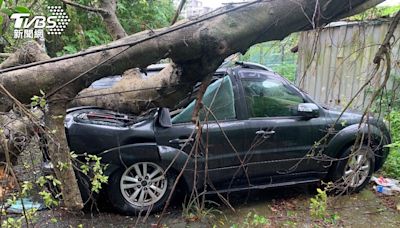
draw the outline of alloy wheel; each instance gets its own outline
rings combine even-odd
[[[121,177],[120,184],[120,189],[123,196],[128,202],[135,206],[140,207],[144,207],[152,205],[158,202],[164,195],[167,189],[167,178],[165,178],[164,171],[160,166],[154,163],[150,162],[140,162],[134,164],[124,171]]]
[[[348,187],[355,188],[361,186],[368,177],[370,169],[371,164],[365,152],[366,151],[360,151],[360,150],[355,153],[351,155],[350,156],[348,162],[347,162],[343,178]]]

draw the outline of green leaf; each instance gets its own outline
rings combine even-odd
[[[46,183],[47,182],[45,178],[42,176],[40,176],[36,182],[38,185],[39,183],[39,186],[43,187]]]
[[[30,11],[27,7],[21,6],[17,6],[14,8],[14,12],[19,13],[30,13]]]
[[[13,11],[7,8],[2,8],[1,10],[0,8],[0,12],[7,14],[9,16],[11,16],[13,13]]]
[[[4,24],[3,23],[3,17],[4,16],[0,15],[0,25]],[[0,34],[3,34],[2,27],[1,25],[0,30]],[[1,5],[0,4],[0,6],[1,6]]]
[[[71,158],[75,159],[79,156],[76,154],[75,154],[72,150],[70,153]]]
[[[40,100],[39,104],[41,108],[44,108],[46,105],[46,100],[44,99],[40,99]]]

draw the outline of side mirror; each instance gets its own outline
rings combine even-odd
[[[298,105],[297,111],[298,115],[309,119],[319,117],[319,108],[316,104],[312,103],[302,103]]]
[[[158,123],[159,123],[161,127],[168,128],[172,126],[171,117],[168,108],[159,108],[158,113]]]

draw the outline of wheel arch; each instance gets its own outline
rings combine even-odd
[[[353,124],[341,130],[332,138],[328,144],[327,149],[327,155],[333,158],[339,158],[345,151],[347,149],[355,144],[357,139],[358,135],[363,134],[371,137],[364,137],[363,145],[369,144],[368,143],[371,138],[372,148],[375,154],[375,171],[379,169],[382,166],[383,162],[387,155],[388,151],[382,146],[387,144],[387,140],[384,134],[377,126],[370,124],[363,124],[360,128],[358,124]],[[334,167],[333,165],[330,167]]]
[[[158,146],[162,164],[166,167],[170,167],[170,169],[178,175],[182,170],[185,165],[186,161],[189,159],[182,176],[178,182],[178,186],[184,187],[186,192],[190,192],[194,186],[193,185],[193,172],[187,171],[189,170],[193,170],[192,163],[191,165],[190,159],[187,153],[186,153],[181,150],[167,146]]]
[[[102,157],[102,163],[107,164],[107,168],[105,172],[105,175],[109,176],[121,167],[128,167],[133,164],[137,162],[146,161],[159,163],[165,168],[169,167],[177,176],[180,173],[185,163],[188,158],[188,155],[182,151],[178,149],[166,146],[159,146],[155,143],[138,143],[136,144],[132,144],[126,145],[116,148],[110,149],[98,155]],[[191,190],[193,186],[190,185],[191,181],[193,177],[186,172],[184,172],[183,175],[178,184],[185,188],[185,190]],[[190,169],[190,161],[186,169]]]

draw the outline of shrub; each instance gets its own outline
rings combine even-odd
[[[400,111],[393,111],[388,116],[390,121],[392,138],[392,144],[388,146],[390,147],[390,152],[388,157],[383,167],[382,171],[384,176],[395,178],[399,178],[400,176]]]

